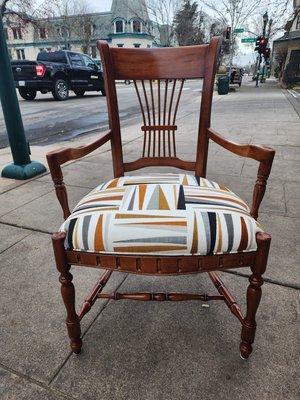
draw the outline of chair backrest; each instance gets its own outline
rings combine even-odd
[[[170,48],[152,48],[146,49],[112,48],[104,41],[100,41],[96,44],[100,52],[103,67],[110,126],[112,133],[112,151],[115,177],[123,176],[125,172],[151,166],[171,166],[195,172],[196,177],[205,177],[207,160],[208,144],[207,129],[210,125],[211,107],[215,74],[220,38],[214,36],[208,44],[194,46]],[[185,161],[176,156],[176,118],[183,87],[185,80],[191,78],[204,78],[202,90],[201,106],[199,114],[198,137],[196,160],[192,161]],[[117,80],[130,80],[134,82],[143,122],[141,129],[144,134],[142,156],[135,161],[125,163],[123,159],[118,103],[115,82]]]

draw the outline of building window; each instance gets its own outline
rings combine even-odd
[[[20,27],[14,27],[12,28],[13,34],[14,39],[22,39],[22,32]]]
[[[46,29],[44,28],[39,28],[39,35],[40,39],[46,39],[47,35],[46,34]]]
[[[57,29],[56,27],[56,32],[58,36],[61,36],[61,29],[59,26]]]
[[[120,48],[124,47],[124,44],[117,44],[117,47],[121,47]]]
[[[122,20],[118,20],[116,21],[115,22],[115,33],[123,33],[124,31],[124,21]]]
[[[140,48],[141,44],[137,43],[135,43],[133,44],[135,48]]]
[[[16,49],[17,57],[18,60],[24,60],[25,58],[25,50],[23,49]]]
[[[12,49],[8,49],[9,58],[12,59],[13,58],[12,55]]]
[[[8,37],[8,28],[4,28],[4,33],[6,40],[10,39]]]
[[[132,32],[135,33],[141,33],[141,21],[137,20],[133,20],[132,23]]]
[[[300,15],[298,15],[296,25],[296,30],[300,30]]]

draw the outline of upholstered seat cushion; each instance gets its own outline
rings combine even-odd
[[[66,248],[90,252],[109,253],[176,255],[184,255],[197,254],[201,255],[231,253],[256,250],[255,234],[262,229],[251,216],[247,204],[231,191],[223,186],[203,178],[198,183],[194,176],[185,174],[153,174],[140,176],[127,176],[111,180],[98,186],[78,203],[70,216],[59,230],[66,232]]]

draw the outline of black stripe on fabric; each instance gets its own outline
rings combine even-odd
[[[225,219],[227,228],[228,236],[228,247],[226,253],[230,253],[232,249],[233,245],[234,235],[233,221],[232,216],[231,214],[224,214]]]
[[[181,209],[185,210],[186,208],[185,201],[185,197],[184,192],[183,185],[180,185],[178,198],[177,209]]]
[[[74,228],[77,221],[77,218],[70,220],[70,222],[68,232],[68,238],[67,236],[68,244],[68,250],[73,250],[73,240],[72,240]]]
[[[215,248],[216,238],[216,213],[210,212],[208,212],[209,223],[210,227],[210,234],[211,240],[210,245],[209,254],[213,254],[214,246]]]

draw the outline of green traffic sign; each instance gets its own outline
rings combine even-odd
[[[244,28],[236,28],[235,30],[234,28],[234,33],[243,33],[244,32]]]
[[[256,42],[256,38],[242,38],[241,41],[243,43],[252,43]]]

